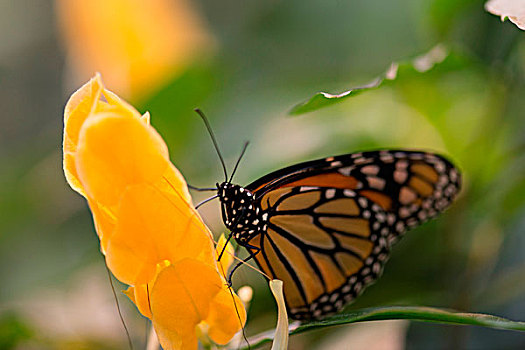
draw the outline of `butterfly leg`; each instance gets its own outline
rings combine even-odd
[[[217,261],[220,261],[224,252],[227,247],[229,242],[233,236],[233,232],[230,232],[230,233],[220,253],[217,259]]]
[[[232,277],[237,268],[244,264],[253,258],[259,253],[260,249],[260,247],[253,246],[249,244],[244,244],[241,246],[246,247],[250,255],[246,258],[233,267],[233,268],[230,272],[227,279],[227,283],[228,287],[232,287]]]
[[[221,251],[217,259],[219,262],[222,256],[225,251],[226,247],[227,247],[229,242],[233,236],[234,231],[231,231],[224,246]],[[241,213],[239,216],[232,225],[232,227],[236,227],[239,222],[241,221],[244,216],[245,211],[244,208],[241,212]]]

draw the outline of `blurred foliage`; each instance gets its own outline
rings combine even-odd
[[[29,339],[33,336],[32,332],[28,326],[18,317],[14,314],[10,313],[5,313],[0,316],[0,349],[10,349],[15,347],[19,343],[25,340]]]
[[[245,139],[252,142],[235,180],[242,185],[280,167],[314,158],[373,148],[411,147],[434,150],[449,155],[464,173],[465,185],[457,204],[437,219],[411,232],[396,247],[381,279],[347,310],[382,305],[425,305],[492,314],[521,321],[525,312],[525,219],[525,38],[519,28],[483,11],[483,0],[385,1],[356,1],[339,2],[293,1],[249,2],[200,0],[198,7],[217,43],[216,54],[200,59],[147,100],[129,102],[151,112],[152,123],[167,140],[172,160],[192,185],[207,186],[221,180],[221,170],[207,133],[192,109],[200,106],[208,116],[231,169]],[[61,170],[62,108],[73,88],[65,75],[65,56],[58,40],[51,1],[36,3],[6,2],[0,23],[0,102],[4,109],[0,119],[0,305],[2,328],[17,330],[17,323],[33,331],[10,338],[20,342],[44,331],[51,348],[76,340],[64,335],[64,328],[76,334],[79,342],[92,344],[111,343],[125,348],[126,341],[115,310],[100,304],[114,328],[111,342],[95,321],[70,319],[69,311],[80,314],[94,303],[68,303],[76,298],[59,298],[63,304],[49,304],[50,296],[59,291],[73,293],[78,276],[103,263],[85,201],[68,189]],[[517,349],[525,347],[524,334],[465,327],[442,326],[413,323],[403,335],[406,348]],[[340,91],[369,82],[392,63],[420,55],[439,44],[447,48],[454,63],[438,65],[426,73],[400,74],[394,82],[300,117],[286,115],[293,106],[320,91]],[[246,331],[250,335],[274,326],[275,310],[265,280],[248,269],[240,269],[234,280],[236,286],[250,284],[255,290]],[[326,330],[290,337],[293,349],[313,349],[336,332]],[[215,233],[224,232],[217,203],[203,206],[202,215]],[[125,313],[136,342],[141,343],[146,325],[132,309]],[[46,326],[34,315],[34,302],[38,302],[38,317],[49,320]],[[101,287],[110,299],[112,293],[102,278]],[[195,202],[205,198],[197,192]]]

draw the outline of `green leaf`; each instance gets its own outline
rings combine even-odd
[[[353,88],[343,92],[339,94],[332,94],[325,92],[318,92],[308,100],[299,104],[295,106],[290,110],[289,114],[294,115],[298,115],[308,113],[340,102],[349,97],[353,97],[366,90],[372,89],[376,88],[380,86],[384,79],[382,78],[378,78],[370,83],[363,86]]]
[[[382,307],[357,310],[348,313],[336,315],[320,321],[314,321],[309,323],[297,325],[291,324],[289,335],[298,334],[312,330],[339,325],[368,321],[405,319],[408,320],[443,324],[466,325],[471,325],[506,330],[522,331],[525,332],[525,322],[518,322],[491,315],[472,313],[465,313],[429,307]],[[266,332],[249,339],[251,349],[255,349],[273,340],[273,332]]]
[[[357,95],[361,92],[377,88],[396,79],[400,75],[407,75],[415,73],[422,73],[432,69],[435,65],[444,61],[448,56],[448,52],[442,45],[438,45],[426,53],[411,60],[392,64],[386,72],[371,82],[363,86],[351,88],[338,94],[333,94],[325,92],[319,92],[307,100],[294,106],[289,113],[291,115],[298,115],[308,113],[326,107],[331,106],[346,99]]]

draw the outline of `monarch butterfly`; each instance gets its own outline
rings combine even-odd
[[[244,187],[231,183],[223,163],[226,179],[215,188],[221,204],[223,222],[238,244],[248,250],[249,256],[245,261],[253,258],[264,273],[274,279],[282,279],[288,313],[291,318],[300,320],[319,319],[339,311],[379,277],[393,245],[406,231],[434,217],[449,206],[460,189],[461,175],[451,162],[438,154],[409,150],[381,150],[340,155],[296,164],[268,174]],[[218,147],[209,130],[218,152]],[[230,273],[230,277],[239,264]]]

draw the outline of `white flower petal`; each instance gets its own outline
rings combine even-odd
[[[276,300],[278,308],[278,320],[275,334],[271,350],[286,350],[288,347],[288,319],[283,293],[283,282],[280,280],[271,280],[269,284],[273,295]]]

